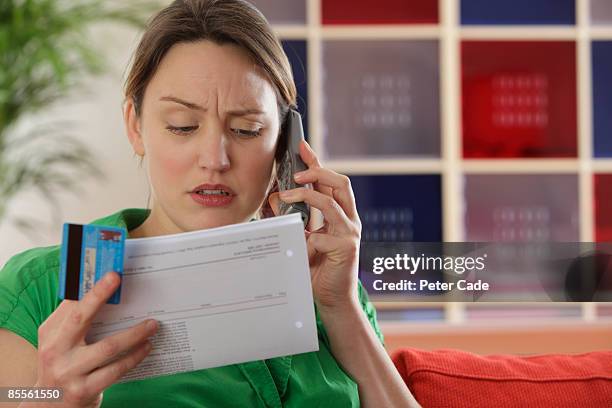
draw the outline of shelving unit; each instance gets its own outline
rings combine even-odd
[[[306,79],[307,109],[301,106],[310,142],[329,168],[353,177],[356,197],[369,195],[365,189],[392,176],[402,180],[402,190],[410,187],[411,181],[430,180],[430,189],[439,188],[440,202],[429,207],[439,208],[438,220],[428,219],[428,224],[441,226],[438,235],[415,230],[411,232],[414,241],[440,240],[449,241],[494,240],[492,231],[475,232],[466,219],[474,202],[482,198],[477,189],[471,197],[465,197],[471,185],[485,177],[550,186],[549,180],[558,179],[571,205],[555,219],[553,209],[548,218],[557,220],[547,233],[551,240],[574,241],[612,240],[612,207],[612,189],[601,183],[612,181],[612,122],[600,116],[612,108],[612,100],[603,96],[603,101],[611,103],[594,113],[593,80],[600,80],[602,69],[612,66],[612,31],[612,3],[606,0],[490,0],[490,4],[518,7],[529,6],[534,18],[523,25],[506,24],[513,15],[488,17],[475,8],[473,0],[413,0],[409,1],[379,0],[375,7],[413,7],[418,21],[398,22],[411,14],[398,12],[387,17],[367,12],[370,2],[352,1],[348,21],[338,21],[342,16],[331,9],[343,7],[344,0],[254,0],[284,42],[304,42],[303,55],[290,55],[295,72],[305,60],[303,72],[295,75]],[[466,67],[483,62],[467,60],[466,49],[493,41],[500,46],[516,43],[517,51],[534,42],[571,50],[567,84],[547,72],[564,62],[558,53],[550,56],[552,68],[540,67],[524,74],[530,105],[549,87],[566,86],[565,92],[576,96],[558,105],[560,112],[551,112],[548,104],[539,110],[551,117],[530,116],[519,109],[512,120],[524,121],[523,137],[531,147],[511,146],[504,139],[478,157],[466,153],[464,142],[471,132],[466,126],[464,109],[478,109],[464,103],[470,79],[465,77]],[[495,309],[498,304],[426,303],[381,303],[377,304],[380,310],[443,310],[444,322],[461,325],[473,315]],[[611,318],[611,304],[578,304],[552,304],[562,310],[561,316],[570,315],[588,321]],[[573,113],[576,125],[574,139],[560,155],[554,140],[547,146],[549,123],[562,117],[561,128]],[[476,83],[475,101],[481,100],[495,79],[488,78],[480,85]],[[360,82],[351,77],[355,69],[372,70],[372,75],[361,75]],[[597,89],[612,95],[612,83],[606,79]],[[534,206],[549,211],[550,197],[544,197]],[[531,304],[532,310],[550,309],[551,304]],[[412,214],[413,218],[436,217],[426,212]],[[566,232],[555,235],[554,229],[567,223]],[[367,91],[377,92],[382,99],[368,99]],[[555,6],[555,16],[548,18],[543,12]],[[368,117],[366,112],[377,109],[378,117]],[[359,180],[378,176],[369,184]],[[414,139],[390,141],[394,136]],[[342,154],[361,149],[363,154]],[[381,130],[386,119],[388,132]],[[573,86],[570,73],[576,73]],[[520,85],[521,76],[513,78]],[[520,71],[512,67],[510,74]]]

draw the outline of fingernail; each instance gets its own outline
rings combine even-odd
[[[299,181],[303,180],[305,175],[304,172],[299,172],[294,174],[294,179],[299,182]]]
[[[105,284],[110,285],[111,285],[114,283],[114,279],[115,279],[112,273],[106,273],[103,279]]]
[[[283,200],[289,200],[294,198],[296,193],[295,192],[291,190],[287,190],[280,193],[280,198]]]
[[[146,328],[150,330],[156,329],[158,324],[156,320],[152,319],[153,320],[148,320],[146,324]]]

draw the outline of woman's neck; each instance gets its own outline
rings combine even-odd
[[[162,210],[156,210],[155,205],[148,216],[142,224],[128,232],[128,238],[142,238],[159,236],[184,232],[172,222],[172,220],[165,215]],[[240,222],[247,222],[253,219],[257,215],[253,214],[252,216]]]
[[[143,238],[151,235],[147,235],[147,228],[146,224],[149,219],[148,217],[144,222],[137,227],[129,231],[128,232],[128,237],[129,239],[136,238]]]
[[[159,236],[181,232],[171,227],[167,224],[170,220],[166,218],[166,222],[162,222],[165,220],[160,220],[160,213],[154,205],[145,221],[137,227],[129,231],[129,238],[141,238]]]

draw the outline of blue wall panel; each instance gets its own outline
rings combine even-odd
[[[307,79],[308,75],[307,68],[307,46],[305,40],[284,40],[282,42],[283,48],[288,58],[291,65],[294,78],[298,93],[298,98],[297,102],[298,106],[298,110],[302,116],[302,121],[306,139],[309,140],[309,135],[307,109],[308,98],[307,85]]]
[[[592,45],[593,93],[594,157],[612,157],[612,48],[612,41],[595,41]]]
[[[367,176],[350,176],[355,194],[359,214],[363,225],[362,240],[371,242],[376,241],[397,242],[406,241],[442,241],[442,233],[441,179],[439,175],[371,175]]]
[[[564,25],[571,25],[575,24],[575,4],[574,0],[461,0],[461,24],[524,24],[535,25],[539,24]]]

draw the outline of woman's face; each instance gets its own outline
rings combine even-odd
[[[154,201],[149,222],[157,234],[168,234],[208,228],[246,221],[255,214],[263,202],[270,182],[276,145],[279,131],[279,119],[274,89],[263,72],[242,49],[234,45],[218,45],[209,41],[175,44],[164,57],[145,91],[140,118],[136,116],[131,102],[126,103],[125,114],[129,139],[138,155],[144,155]]]

